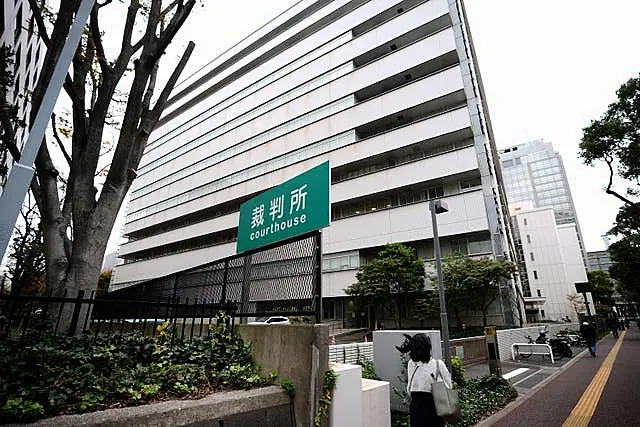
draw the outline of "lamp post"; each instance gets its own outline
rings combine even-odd
[[[440,307],[440,315],[444,357],[447,368],[451,371],[451,361],[449,335],[447,309],[446,311],[445,295],[442,271],[440,246],[436,215],[442,213],[448,212],[447,204],[441,200],[431,200],[429,203],[429,209],[431,213],[435,255],[438,284]]]

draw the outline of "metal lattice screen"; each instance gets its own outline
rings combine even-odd
[[[178,273],[138,284],[109,293],[105,297],[109,299],[115,298],[133,301],[170,300],[203,304],[217,304],[234,303],[236,307],[236,316],[250,317],[268,315],[316,315],[321,291],[320,258],[321,232],[313,232],[281,243],[234,256]]]

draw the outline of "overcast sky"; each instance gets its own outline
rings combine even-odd
[[[637,46],[640,39],[640,0],[609,0],[605,2],[592,0],[466,0],[467,11],[484,83],[497,144],[500,148],[540,138],[550,141],[563,157],[586,246],[588,251],[605,249],[600,236],[610,229],[619,206],[616,199],[603,193],[608,177],[605,167],[592,168],[583,165],[577,155],[582,128],[592,119],[597,118],[615,98],[615,91],[622,83],[640,72],[640,57]],[[196,42],[196,49],[185,74],[190,74],[241,39],[296,2],[292,0],[246,0],[242,3],[219,0],[205,0],[204,7],[198,6],[166,56],[168,63],[190,39]],[[119,239],[121,221],[118,222],[109,249],[114,250]]]

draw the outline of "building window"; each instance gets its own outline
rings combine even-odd
[[[324,255],[322,260],[323,262],[323,268],[322,268],[324,272],[348,270],[356,269],[360,266],[360,262],[359,255],[358,251],[352,251],[350,252],[346,252],[331,254]]]
[[[329,320],[333,320],[336,319],[336,300],[330,301],[325,300],[324,302],[323,300],[323,319]]]
[[[531,261],[535,261],[534,253],[532,252],[531,251],[530,256]]]
[[[534,270],[533,273],[534,279],[538,280],[536,279],[538,279],[538,274],[536,270]]]
[[[541,317],[544,318],[545,318],[545,311],[543,310],[541,310]]]
[[[527,234],[526,237],[527,243],[531,243],[531,239],[530,235]]]
[[[528,225],[527,220],[526,218],[523,218],[523,222],[526,227]]]
[[[542,297],[541,292],[541,290],[539,289],[537,289],[537,295],[538,297]]]

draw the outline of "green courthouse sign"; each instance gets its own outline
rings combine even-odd
[[[240,213],[238,229],[237,252],[243,252],[297,236],[328,226],[330,222],[330,167],[327,161],[242,204],[240,208]]]

